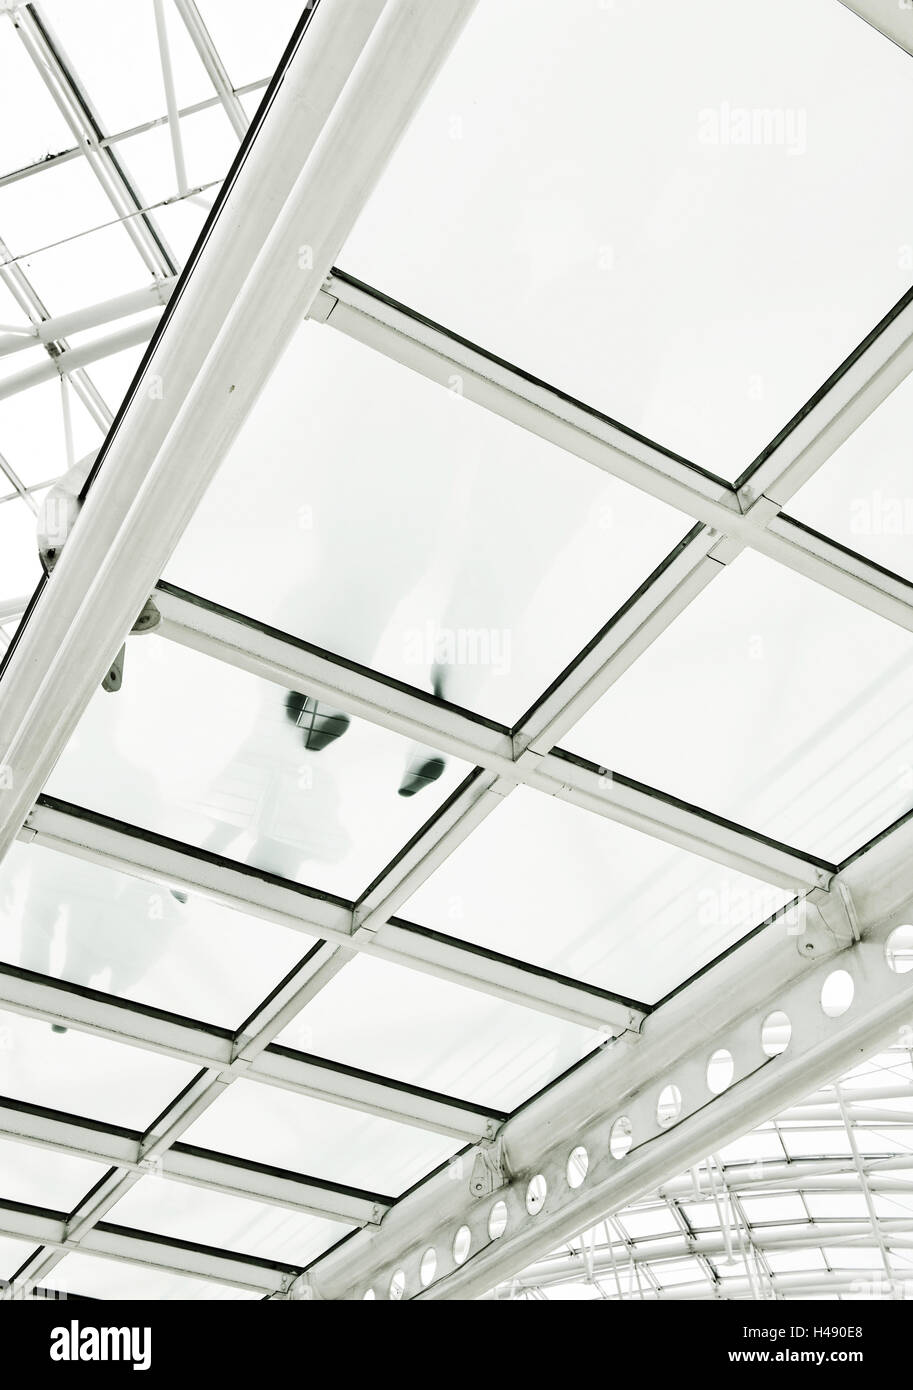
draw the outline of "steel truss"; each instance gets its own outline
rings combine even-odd
[[[400,1270],[407,1297],[477,1297],[585,1227],[828,1080],[908,1019],[913,994],[884,964],[884,940],[910,910],[909,822],[843,865],[833,865],[561,752],[558,741],[705,586],[746,545],[912,631],[913,585],[790,520],[781,507],[913,367],[913,295],[902,301],[734,488],[331,268],[364,197],[473,5],[450,0],[430,8],[405,0],[320,1],[214,221],[198,267],[171,295],[163,327],[104,455],[79,525],[8,662],[0,744],[14,784],[0,794],[0,853],[22,838],[191,889],[320,937],[318,944],[237,1035],[8,967],[0,975],[5,1006],[196,1062],[201,1072],[146,1135],[136,1136],[49,1111],[3,1106],[0,1133],[107,1161],[111,1171],[70,1215],[4,1206],[5,1233],[40,1243],[17,1277],[25,1285],[40,1283],[75,1248],[295,1298],[387,1297]],[[288,337],[308,314],[446,385],[456,370],[464,395],[694,517],[693,531],[515,729],[501,727],[162,583],[163,635],[282,684],[300,686],[350,712],[469,760],[477,770],[358,902],[342,902],[43,797],[46,777]],[[531,787],[807,897],[808,929],[798,938],[784,931],[782,915],[652,1012],[640,1003],[424,931],[395,917],[400,905],[518,784]],[[272,1039],[358,951],[376,955],[602,1030],[611,1042],[511,1117],[275,1047]],[[471,1146],[463,1157],[398,1201],[188,1148],[179,1137],[238,1075],[441,1132]],[[153,1163],[167,1176],[366,1226],[302,1273],[289,1267],[110,1227],[103,1216]],[[836,962],[854,976],[854,1005],[838,1020],[821,1015],[816,996]],[[788,1012],[794,1029],[788,1052],[772,1060],[760,1052],[759,1023],[774,1007]],[[707,1052],[720,1045],[733,1052],[736,1077],[721,1097],[706,1091]],[[91,115],[58,55],[49,67],[60,101],[86,121]],[[656,1117],[657,1086],[668,1078],[681,1090],[681,1116],[668,1128]],[[631,1121],[635,1146],[621,1162],[610,1157],[608,1134],[621,1113]],[[567,1185],[567,1154],[582,1144],[591,1158],[583,1186]],[[97,173],[121,197],[104,143],[96,139]],[[528,1180],[541,1173],[548,1191],[534,1214],[527,1210]],[[457,1264],[452,1239],[462,1225],[470,1231],[470,1258]],[[426,1247],[436,1251],[435,1277],[424,1287],[417,1265]],[[178,6],[202,57],[206,48],[189,3]],[[297,268],[303,224],[315,253],[312,269]],[[505,1234],[488,1233],[493,1202],[505,1203]],[[206,62],[227,111],[215,54]],[[142,388],[156,379],[169,387],[155,396]]]
[[[908,1071],[910,1053],[902,1043],[878,1056],[891,1080],[866,1086],[857,1076],[850,1087],[837,1082],[781,1113],[758,1136],[774,1131],[781,1141],[790,1134],[805,1135],[809,1120],[824,1131],[823,1148],[844,1138],[852,1156],[724,1163],[718,1153],[617,1216],[485,1295],[489,1298],[548,1297],[548,1287],[570,1283],[593,1285],[602,1298],[642,1297],[641,1268],[649,1297],[681,1297],[760,1298],[795,1296],[794,1286],[779,1284],[780,1273],[766,1257],[784,1251],[813,1251],[820,1257],[817,1267],[810,1266],[806,1278],[838,1279],[828,1247],[878,1250],[884,1271],[859,1269],[846,1292],[907,1297],[913,1294],[908,1251],[913,1243],[909,1218],[913,1159],[905,1150],[913,1087],[889,1065],[892,1057]],[[746,1201],[765,1196],[797,1200],[805,1218],[767,1215],[756,1202],[751,1222],[746,1217]],[[843,1213],[830,1221],[808,1203],[821,1195],[826,1200],[850,1197],[865,1205],[868,1219]],[[884,1139],[885,1155],[859,1155],[856,1134]],[[710,1282],[681,1284],[680,1264],[697,1261]],[[896,1217],[878,1213],[874,1197],[899,1200]],[[749,1270],[749,1277],[739,1278],[741,1264]],[[657,1230],[656,1221],[664,1222],[668,1233]]]
[[[497,1135],[495,1176],[485,1158],[492,1146],[475,1146],[465,1158],[461,1177],[438,1173],[394,1206],[377,1231],[360,1233],[314,1263],[292,1291],[295,1296],[330,1299],[388,1296],[394,1274],[403,1271],[406,1298],[468,1298],[480,1295],[606,1216],[686,1169],[856,1063],[913,1020],[913,985],[888,967],[884,946],[893,929],[911,920],[913,895],[907,867],[913,842],[913,820],[908,819],[841,871],[840,882],[852,901],[858,935],[841,938],[834,922],[798,939],[770,930],[751,939],[649,1016],[636,1037],[626,1033],[508,1119]],[[853,977],[853,1003],[840,1017],[828,1017],[819,1005],[824,982],[838,969]],[[762,1023],[774,1011],[786,1012],[792,1028],[788,1049],[776,1057],[766,1056],[761,1043]],[[734,1080],[721,1095],[713,1096],[706,1081],[709,1057],[724,1048],[734,1059]],[[634,1144],[620,1160],[612,1155],[611,1136],[620,1118],[628,1120]],[[678,1088],[681,1111],[665,1125],[657,1104],[667,1084]],[[586,1180],[578,1187],[568,1182],[568,1159],[579,1146],[587,1150]],[[426,1248],[436,1253],[435,1280],[424,1288],[418,1271]],[[454,1255],[454,1238],[463,1226],[470,1230],[470,1257],[460,1264]],[[503,1202],[506,1227],[502,1235],[489,1234],[494,1204]],[[541,1174],[545,1200],[532,1204],[530,1183]]]

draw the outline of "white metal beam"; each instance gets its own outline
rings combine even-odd
[[[142,1175],[152,1172],[164,1178],[223,1194],[245,1198],[354,1225],[376,1224],[391,1204],[391,1198],[245,1160],[179,1142],[164,1152],[154,1165],[144,1158],[142,1135],[75,1116],[0,1098],[0,1136],[7,1140],[67,1154]]]
[[[908,292],[770,445],[739,482],[739,501],[744,512],[762,515],[778,511],[913,370],[913,291]]]
[[[235,91],[194,0],[175,0],[175,6],[186,28],[215,89],[228,118],[239,140],[244,138],[249,124],[244,107]]]
[[[14,260],[5,242],[0,237],[0,278],[30,323],[36,327],[51,318],[46,306],[35,290],[19,263]],[[71,382],[90,416],[102,431],[107,430],[112,420],[112,413],[83,369],[79,368],[72,373]],[[49,355],[68,349],[68,342],[58,339],[55,344],[46,344],[45,348]]]
[[[37,344],[45,345],[56,342],[74,333],[109,324],[118,319],[166,305],[177,279],[172,278],[154,281],[146,287],[37,323],[24,332],[0,336],[0,358],[33,347]]]
[[[433,8],[413,0],[343,4],[325,0],[312,14],[302,42],[289,57],[273,102],[223,203],[203,253],[210,273],[190,275],[172,302],[167,325],[109,445],[76,527],[39,601],[40,623],[28,625],[5,674],[0,749],[13,778],[0,803],[0,855],[13,841],[106,666],[119,646],[285,344],[308,309],[352,225],[420,101],[474,7],[474,0],[440,0]],[[169,1110],[153,1146],[161,1152],[230,1082],[223,1070],[209,1067]],[[69,1238],[92,1244],[96,1223],[137,1177],[115,1171],[87,1199],[71,1227]],[[38,1281],[60,1260],[59,1248],[32,1256],[26,1277]],[[265,1026],[254,1044],[245,1044],[243,1066],[269,1042]],[[142,384],[164,380],[168,391],[145,392]]]
[[[158,316],[143,318],[136,323],[74,348],[65,348],[45,361],[11,374],[0,380],[0,400],[4,400],[43,382],[70,375],[78,370],[125,350],[149,342],[158,323]]]
[[[468,1142],[494,1133],[501,1115],[494,1111],[286,1049],[268,1045],[287,1021],[275,999],[270,1002],[270,1028],[248,1025],[241,1036],[160,1010],[137,1006],[118,997],[0,964],[0,1007],[163,1055],[232,1079],[236,1076],[293,1091],[306,1096]],[[301,969],[306,976],[312,969],[310,957]],[[303,1005],[297,1002],[293,1017]]]
[[[551,751],[558,738],[603,692],[648,640],[643,635],[644,610],[635,603],[626,613],[511,734],[468,711],[449,707],[413,690],[170,586],[160,583],[155,598],[163,619],[157,634],[289,688],[300,689],[339,708],[474,764],[487,774],[465,789],[449,817],[448,839],[442,841],[443,826],[434,829],[434,867],[459,836],[467,832],[515,786],[523,783],[725,865],[797,893],[828,885],[834,866],[695,808],[690,808],[604,769]],[[679,612],[693,591],[674,561],[647,592],[650,612],[662,612],[662,623],[670,620],[664,606],[669,599]],[[382,911],[393,913],[419,882],[417,868],[406,877],[402,862],[398,867],[396,893],[388,882]],[[381,921],[381,898],[375,890],[361,924]],[[427,865],[428,841],[415,846],[408,860]],[[698,564],[718,568],[716,561],[698,558]]]
[[[82,88],[38,4],[33,3],[18,7],[9,14],[14,27],[60,113],[69,128],[104,193],[150,272],[163,278],[176,275],[178,267],[175,258],[151,216],[142,210],[142,204],[113,151],[100,143],[103,132],[87,95]]]
[[[678,600],[651,614],[641,602],[631,617],[649,616],[650,626],[641,633],[641,651],[709,580],[746,545],[908,629],[913,631],[913,586],[853,553],[821,539],[811,542],[807,531],[784,518],[777,526],[769,524],[778,511],[913,367],[913,302],[887,317],[808,414],[785,431],[739,490],[552,388],[336,270],[329,279],[311,315],[451,390],[456,376],[462,395],[700,521],[710,532],[693,538]],[[732,543],[714,556],[717,566],[698,562],[723,535]]]
[[[467,1298],[479,1295],[613,1211],[657,1187],[881,1047],[887,1036],[907,1023],[913,1010],[913,981],[888,969],[884,944],[894,927],[909,920],[913,897],[909,868],[913,839],[913,820],[906,820],[842,871],[841,882],[855,904],[861,939],[839,951],[820,934],[798,940],[772,927],[741,946],[647,1018],[639,1035],[625,1034],[507,1120],[497,1138],[504,1185],[487,1183],[483,1201],[472,1190],[476,1168],[469,1157],[461,1183],[435,1175],[394,1206],[371,1243],[357,1236],[313,1265],[305,1285],[309,1297],[334,1299],[361,1298],[369,1286],[383,1299],[395,1269],[405,1270],[408,1298]],[[824,1015],[818,999],[825,980],[837,967],[851,974],[855,996],[840,1018]],[[773,1010],[785,1010],[792,1029],[788,1050],[771,1059],[761,1048],[761,1021]],[[725,1046],[734,1059],[734,1081],[720,1096],[710,1094],[705,1070],[711,1052]],[[587,1147],[590,1165],[583,1186],[570,1188],[565,1171],[569,1154],[578,1144]],[[630,1119],[634,1148],[620,1161],[612,1156],[609,1139],[617,1118]],[[679,1088],[680,1114],[665,1127],[658,1112],[658,1096],[668,1082]],[[425,1245],[436,1248],[438,1275],[427,1289],[418,1280],[418,1264]],[[547,1192],[535,1215],[527,1212],[527,1184],[536,1173],[545,1176]],[[461,1265],[452,1257],[453,1238],[462,1224],[471,1230],[471,1257]],[[488,1232],[489,1215],[495,1199],[505,1203],[508,1231],[495,1239]]]
[[[177,1274],[274,1295],[288,1288],[297,1274],[293,1266],[213,1248],[191,1244],[114,1225],[100,1224],[73,1240],[66,1217],[62,1214],[0,1201],[0,1234],[22,1241],[34,1241],[54,1256],[55,1264],[70,1253],[94,1255],[145,1266],[160,1272]],[[13,1286],[6,1289],[0,1298],[8,1302],[15,1295],[16,1287],[35,1287],[40,1279],[24,1269],[14,1276]]]
[[[584,1027],[611,1033],[639,1026],[646,1009],[599,988],[574,981],[395,919],[373,932],[354,932],[354,903],[336,899],[262,872],[82,811],[43,797],[30,812],[21,840],[80,857],[110,868],[202,894],[226,906],[326,940],[342,950],[365,953]]]
[[[908,53],[913,55],[913,7],[905,0],[840,0],[841,3]]]
[[[0,803],[0,852],[5,854],[96,686],[153,587],[171,551],[268,375],[277,355],[304,315],[408,121],[473,7],[471,0],[442,0],[432,8],[407,0],[390,0],[376,29],[374,7],[343,7],[341,26],[333,4],[318,5],[263,125],[222,206],[203,252],[210,274],[192,274],[170,303],[168,323],[106,450],[73,534],[37,604],[38,621],[27,625],[6,669],[0,728],[0,753],[13,778]],[[163,380],[169,384],[164,392],[149,389]]]

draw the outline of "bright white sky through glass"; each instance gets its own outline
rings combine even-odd
[[[338,260],[339,267],[732,482],[903,292],[913,276],[910,59],[834,0],[692,0],[483,0]],[[510,726],[641,587],[694,524],[692,518],[322,324],[306,323],[287,350],[166,569],[165,579],[375,670]],[[809,851],[838,860],[910,807],[910,633],[751,551],[735,558],[560,741],[569,750]],[[187,258],[240,140],[173,5],[165,3],[178,106],[204,105],[180,118],[189,189],[178,191],[151,0],[38,0],[145,214],[122,223],[7,16],[0,12],[0,341],[0,651],[37,576],[33,509],[68,463],[62,382],[42,345],[12,341],[24,326],[169,280]],[[46,791],[240,863],[254,884],[263,870],[354,900],[458,788],[472,765],[448,755],[443,777],[414,801],[397,796],[410,739],[356,718],[343,739],[311,757],[284,706],[286,689],[169,640],[129,640],[123,691],[95,694]],[[791,894],[527,787],[519,787],[396,910],[431,933],[652,1004],[777,910]],[[0,871],[0,964],[8,979],[30,970],[119,1001],[238,1030],[315,944],[312,935],[55,850],[17,843]],[[509,1111],[601,1044],[606,1031],[359,953],[277,1023],[277,1045],[410,1086]],[[462,1139],[244,1079],[227,1087],[181,1137],[240,1158],[396,1196],[462,1147]],[[12,1012],[0,1014],[0,1095],[143,1132],[192,1081],[192,1062]],[[786,508],[803,521],[910,579],[909,382],[887,399]],[[861,1190],[805,1192],[788,1174],[781,1189],[745,1194],[740,1217],[756,1249],[716,1272],[685,1244],[644,1274],[655,1295],[714,1296],[729,1282],[878,1270],[875,1247],[847,1248],[834,1233],[803,1256],[762,1236],[777,1224],[864,1219]],[[147,1175],[110,1208],[111,1221],[266,1259],[306,1264],[351,1229],[341,1222]],[[300,15],[297,0],[268,0],[253,17],[241,0],[197,0],[248,118]],[[99,447],[158,318],[149,300],[135,342],[71,374],[70,459]],[[101,1163],[0,1141],[0,1198],[71,1211],[99,1179]],[[53,1273],[57,1286],[100,1297],[248,1297],[246,1290],[71,1253]],[[787,1116],[721,1150],[724,1166],[853,1156],[846,1131],[810,1097],[815,1119]],[[862,1155],[898,1160],[913,1151],[909,1065],[891,1053],[844,1081],[849,1089],[897,1076],[900,1091],[856,1137]],[[719,1232],[719,1211],[699,1181],[617,1217],[629,1242],[680,1240],[683,1215],[697,1231]],[[434,633],[488,632],[492,660],[435,674]],[[237,812],[265,786],[283,833],[262,835]],[[138,322],[135,314],[68,335],[70,346],[89,347]],[[913,1196],[897,1188],[875,1194],[879,1219],[911,1213]],[[1,1239],[0,1278],[23,1262],[32,1247]],[[156,269],[135,245],[142,226],[156,232]],[[557,1282],[554,1297],[588,1296],[594,1286]],[[629,1263],[617,1292],[637,1297]]]

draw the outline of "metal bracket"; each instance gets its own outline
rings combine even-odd
[[[475,1158],[470,1179],[470,1189],[473,1197],[478,1198],[489,1196],[495,1191],[507,1185],[509,1178],[504,1159],[503,1144],[501,1138],[496,1138],[491,1143],[480,1147]]]
[[[336,307],[338,299],[324,287],[318,293],[307,316],[310,320],[323,323],[327,322]]]
[[[131,634],[142,635],[156,629],[161,624],[161,614],[152,597],[149,597],[131,629]]]
[[[854,906],[848,887],[835,878],[829,890],[814,889],[804,898],[802,931],[797,935],[797,950],[804,958],[814,958],[842,950],[861,939]]]
[[[125,645],[123,645],[110,665],[107,673],[102,682],[102,688],[110,693],[118,692],[122,687],[125,655]]]

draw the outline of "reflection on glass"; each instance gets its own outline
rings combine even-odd
[[[65,1032],[53,1031],[47,1023],[0,1011],[0,1095],[139,1130],[147,1128],[196,1073],[194,1066],[141,1049],[70,1029]]]
[[[908,378],[870,415],[787,505],[788,514],[913,582],[913,469],[910,462],[910,441],[913,430],[913,377]]]
[[[220,1098],[199,1117],[183,1136],[186,1142],[384,1195],[395,1197],[461,1148],[459,1141],[268,1086],[241,1080],[228,1087]]]
[[[252,919],[199,897],[42,848],[16,844],[0,868],[0,960],[224,1026],[239,1026],[259,1002],[308,950],[313,939],[268,922]]]
[[[511,1109],[593,1049],[601,1038],[596,1032],[363,954],[351,962],[318,993],[276,1040],[281,1044],[494,1108]]]
[[[283,356],[165,570],[165,579],[306,640],[508,724],[515,722],[688,531],[691,522],[679,513],[465,399],[459,389],[447,389],[324,326],[305,323]]]
[[[789,894],[566,803],[522,787],[511,794],[411,897],[398,914],[406,919],[651,1004],[788,901]]]
[[[47,792],[288,878],[356,898],[470,770],[456,759],[439,760],[438,775],[429,785],[427,764],[437,756],[397,735],[311,702],[302,692],[292,692],[168,641],[150,637],[128,642],[124,685],[116,694],[98,691],[48,782]]]
[[[157,1177],[146,1177],[133,1187],[108,1213],[106,1219],[121,1225],[294,1265],[304,1265],[344,1236],[352,1228],[342,1223],[283,1209],[273,1205],[206,1190]]]
[[[566,746],[609,767],[802,849],[837,860],[856,849],[913,805],[913,733],[908,716],[913,693],[913,634],[758,555],[743,553],[704,590],[564,739]]]
[[[478,6],[338,259],[341,268],[729,479],[737,476],[908,288],[913,182],[897,176],[909,163],[913,108],[908,55],[833,0],[771,0],[751,7],[724,0],[563,0],[501,0]]]

